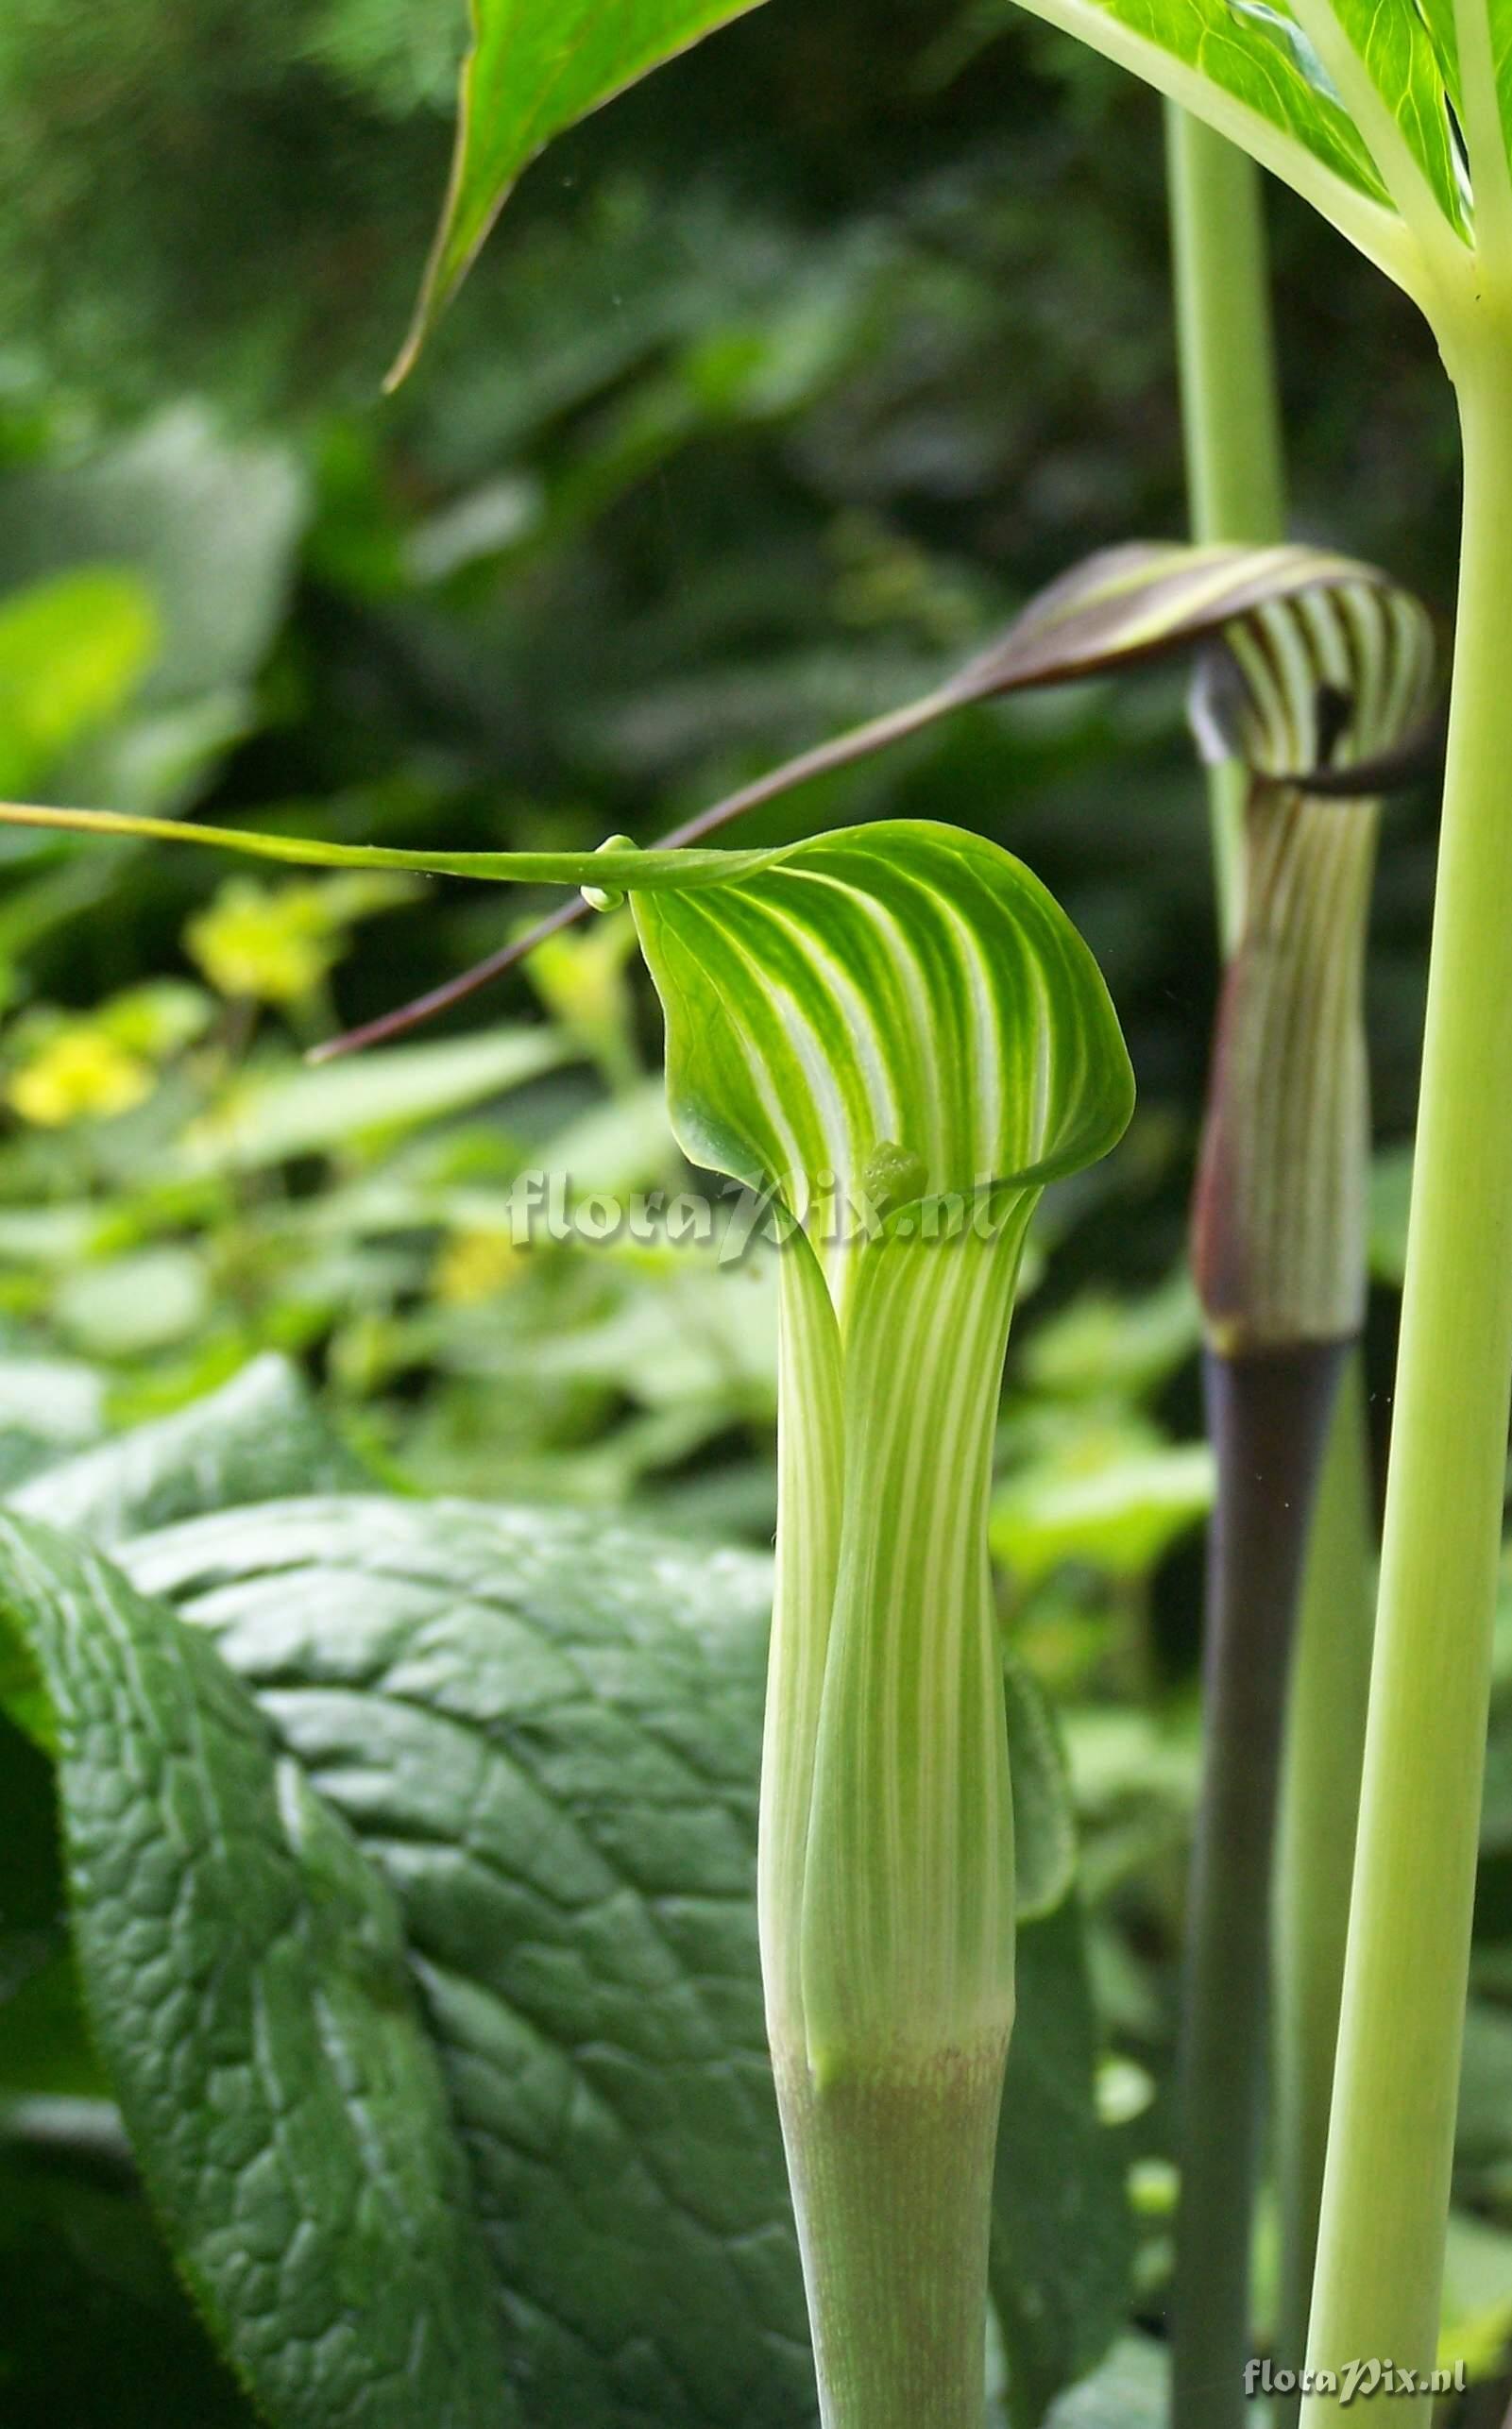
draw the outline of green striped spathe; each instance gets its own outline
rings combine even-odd
[[[778,1573],[762,1796],[760,1897],[764,1968],[773,2041],[820,2079],[989,2040],[1005,2049],[1012,2004],[1012,1837],[1000,1666],[986,1546],[986,1506],[1000,1373],[1023,1237],[1043,1183],[1105,1152],[1128,1119],[1132,1083],[1112,1009],[1088,950],[1036,879],[992,843],[913,822],[814,840],[726,889],[636,897],[636,919],[667,1017],[669,1098],[680,1141],[693,1159],[777,1196],[794,1220],[782,1254]]]

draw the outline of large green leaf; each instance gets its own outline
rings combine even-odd
[[[1487,0],[1487,11],[1500,118],[1508,147],[1512,152],[1512,8],[1507,0]],[[1455,44],[1454,0],[1431,0],[1426,12],[1436,28],[1441,28],[1440,48]]]
[[[334,1491],[365,1482],[363,1469],[326,1423],[294,1367],[271,1352],[254,1360],[220,1390],[163,1418],[146,1423],[33,1475],[9,1496],[13,1509],[105,1546],[206,1512],[302,1492]]]
[[[480,248],[520,172],[550,139],[669,59],[756,5],[756,0],[472,0],[473,42],[463,69],[458,129],[449,193],[413,326],[391,379],[402,378]]]
[[[182,1667],[255,1692],[273,1777],[350,1851],[397,1911],[492,2268],[508,2382],[534,2424],[785,2422],[807,2416],[808,2370],[802,2302],[762,2036],[751,1886],[768,1567],[757,1558],[684,1554],[667,1542],[562,1520],[361,1499],[288,1504],[196,1522],[129,1548],[123,1556],[141,1588],[173,1594],[195,1620]],[[93,1782],[63,1758],[77,1896],[93,1901],[78,1839],[92,1806],[110,1806],[146,1898],[170,1857],[149,1860],[120,1816],[147,1715],[120,1717],[119,1753],[97,1736]],[[101,2035],[147,2168],[167,2124],[129,2097],[149,2052],[129,1980],[87,1965]],[[195,2049],[183,2053],[177,2146],[186,2179],[154,2184],[177,2242],[191,2247],[216,2150],[217,2100],[202,2114],[191,2091]],[[244,2121],[240,2171],[254,2245],[271,2234],[258,2190],[270,2164],[254,2119]],[[302,2290],[296,2271],[267,2326],[219,2314],[233,2351],[260,2334],[298,2341]],[[239,1874],[202,1887],[232,1951],[249,1906]],[[254,2032],[257,2011],[214,2013],[213,2064],[229,2089],[239,2031]],[[469,2418],[415,2381],[405,2421]],[[36,1566],[10,1564],[7,1601],[38,1596]],[[328,2189],[313,2156],[302,2196],[319,2227]],[[292,2424],[319,2417],[285,2387],[269,2408]],[[372,2279],[398,2310],[403,2280],[374,2260]],[[311,2111],[312,2132],[357,2132],[364,2118],[356,2101],[345,2128]],[[281,2139],[291,2166],[300,2149],[297,2101]],[[157,1675],[144,1654],[143,1702],[157,1703]],[[209,1739],[204,1768],[218,1780],[223,1751]],[[175,1827],[149,1811],[141,1834]]]
[[[78,1953],[90,2008],[146,2180],[201,2302],[247,2384],[273,2420],[310,2429],[411,2429],[417,2417],[458,2429],[499,2429],[503,2383],[493,2307],[435,2057],[420,2026],[393,1898],[335,1812],[279,1753],[264,1720],[205,1639],[139,1594],[110,1565],[39,1524],[0,1516],[0,1612],[22,1635],[52,1704]]]
[[[242,1842],[264,1763],[307,1832],[373,1876],[364,1897],[393,1900],[493,2269],[507,2375],[533,2427],[804,2421],[811,2402],[802,2301],[762,2032],[751,1878],[770,1564],[749,1555],[697,1554],[575,1514],[524,1514],[365,1498],[279,1504],[196,1520],[124,1548],[134,1588],[38,1530],[0,1527],[4,1607],[42,1650],[64,1722],[60,1779],[94,2019],[161,2207],[180,2247],[194,2248],[206,2204],[224,2201],[259,2244],[276,2207],[253,2100],[223,2177],[210,2164],[230,2147],[223,2109],[193,2097],[200,2065],[229,2093],[257,2010],[234,2004],[265,1867],[284,1842]],[[1081,2251],[1107,2150],[1093,2123],[1086,1991],[1058,1916],[1023,1932],[1023,2119],[1008,2201],[1016,2300],[1072,2370],[1093,2357],[1108,2268]],[[316,2169],[303,2186],[314,2232],[292,2244],[279,2305],[266,2318],[241,2318],[262,2281],[221,2282],[212,2314],[281,2423],[331,2417],[305,2405],[351,2398],[351,2381],[290,2393],[276,2341],[321,2296],[327,2182]],[[1064,1890],[1065,1794],[1044,1711],[1021,1676],[1012,1698],[1026,1890],[1047,1903]],[[199,1795],[218,1797],[225,1844],[195,1828],[184,1791],[161,1805],[151,1755],[169,1718],[197,1728]],[[175,1969],[225,1942],[222,1998],[184,2004],[171,2061],[181,2102],[170,2120],[154,2095]],[[182,1877],[193,1931],[173,1936],[142,1974],[111,1951],[144,1952],[168,1888]],[[97,1671],[121,1654],[139,1683],[107,1727],[84,1728]],[[278,2144],[282,2166],[298,2166],[303,2124],[339,2147],[357,2123],[295,2104]],[[393,1984],[376,1964],[360,1976],[395,2030]],[[343,1964],[346,1936],[332,1917],[312,1962]],[[449,2417],[417,2398],[405,2421]],[[195,1624],[177,1634],[164,1599]]]
[[[1107,55],[1215,125],[1306,194],[1358,243],[1365,234],[1390,248],[1400,232],[1381,172],[1346,109],[1296,11],[1283,0],[1276,6],[1232,6],[1230,0],[1021,0],[1021,5]]]
[[[1445,218],[1461,233],[1469,233],[1468,188],[1457,161],[1450,107],[1459,110],[1458,69],[1453,5],[1381,7],[1378,0],[1332,0],[1333,12],[1343,37],[1361,64],[1372,89],[1401,134],[1409,156]]]
[[[1417,8],[1405,0],[1023,0],[1033,12],[1113,58],[1215,125],[1304,194],[1369,256],[1414,292],[1422,292],[1424,272],[1468,235],[1471,210],[1455,131],[1467,124],[1450,0]],[[474,43],[465,69],[450,188],[413,326],[393,377],[402,377],[480,247],[522,166],[551,137],[657,64],[753,4],[746,0],[474,0]],[[1486,72],[1507,86],[1505,26],[1495,25],[1486,45]]]

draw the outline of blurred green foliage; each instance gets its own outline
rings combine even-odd
[[[643,840],[794,748],[917,692],[1090,547],[1182,525],[1156,111],[1146,95],[1009,10],[855,0],[761,8],[561,143],[534,171],[411,386],[384,406],[375,385],[402,331],[444,177],[463,11],[419,0],[11,1],[0,39],[0,789],[389,842],[590,847],[618,829]],[[633,1512],[687,1537],[764,1543],[773,1526],[773,1296],[770,1257],[722,1267],[713,1246],[515,1240],[510,1192],[520,1171],[559,1168],[579,1195],[682,1185],[655,1079],[657,1027],[622,921],[595,922],[426,1039],[315,1071],[299,1060],[314,1040],[443,978],[499,943],[514,909],[465,889],[242,878],[196,856],[7,834],[0,855],[0,1480],[8,1490],[132,1422],[175,1417],[271,1348],[298,1362],[342,1436],[391,1487]],[[1205,1466],[1181,1238],[1215,977],[1201,805],[1174,681],[1163,676],[978,710],[752,824],[753,841],[880,813],[947,815],[1020,851],[1097,949],[1130,1036],[1142,1109],[1119,1159],[1046,1204],[1054,1279],[1026,1301],[1011,1351],[994,1526],[1009,1638],[1062,1707],[1119,2162],[1139,2195],[1131,2322],[1158,2325],[1168,2257],[1168,2084],[1185,1824],[1195,1782],[1195,1665]],[[246,2418],[146,2233],[128,2169],[70,2133],[0,2136],[9,2244],[29,2325],[0,2336],[0,2417],[91,2429],[106,2385],[112,2415],[194,2423]],[[1403,305],[1286,196],[1272,212],[1299,527],[1449,598],[1454,449],[1429,344]],[[1451,2299],[1495,2368],[1512,2268],[1512,1694],[1499,1688]],[[105,2097],[70,2016],[45,1778],[12,1734],[0,1746],[10,1860],[0,1882],[0,2095]],[[1383,1172],[1369,1363],[1384,1430],[1433,841],[1427,793],[1388,816],[1369,981]],[[1133,2345],[1058,2421],[1130,2420],[1149,2395],[1150,2353]]]

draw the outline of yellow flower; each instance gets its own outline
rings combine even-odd
[[[221,887],[212,904],[190,922],[185,932],[186,947],[213,987],[224,996],[284,1005],[308,997],[320,984],[336,960],[344,940],[334,931],[315,888],[303,886],[271,889],[251,880],[233,880]]]
[[[348,947],[353,924],[415,899],[416,882],[395,872],[357,872],[328,879],[271,887],[244,877],[223,883],[211,904],[189,922],[184,937],[185,947],[220,995],[286,1006],[311,997]]]
[[[60,1128],[84,1119],[99,1119],[125,1113],[144,1100],[156,1083],[152,1066],[140,1056],[127,1051],[98,1028],[78,1023],[59,1028],[12,1074],[6,1087],[7,1102],[25,1121],[41,1127]]]

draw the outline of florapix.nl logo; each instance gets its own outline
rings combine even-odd
[[[1016,1195],[986,1181],[970,1190],[926,1194],[915,1185],[924,1176],[897,1165],[852,1182],[827,1170],[758,1188],[733,1179],[716,1188],[638,1189],[620,1193],[580,1185],[565,1171],[533,1168],[517,1174],[506,1199],[510,1243],[518,1249],[549,1244],[598,1248],[622,1244],[714,1249],[721,1265],[738,1263],[756,1242],[782,1248],[800,1231],[822,1252],[891,1240],[938,1246],[969,1237],[989,1241],[1002,1232]]]

